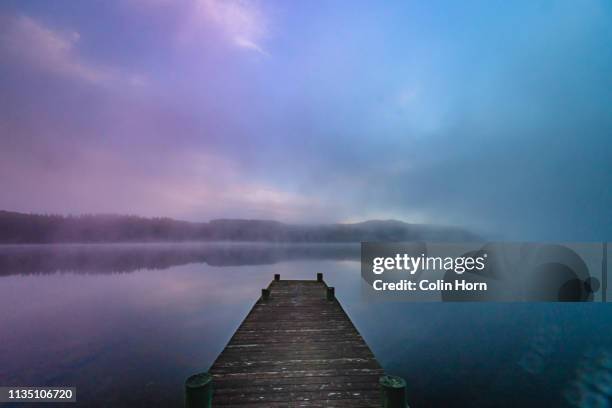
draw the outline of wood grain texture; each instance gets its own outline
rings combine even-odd
[[[278,280],[270,283],[270,298],[266,300],[259,299],[211,368],[214,385],[213,406],[242,407],[381,407],[378,379],[384,372],[369,348],[337,300],[331,301],[326,300],[327,285],[323,282],[296,280]]]

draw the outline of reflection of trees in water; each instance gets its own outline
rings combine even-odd
[[[69,245],[9,246],[0,248],[0,276],[16,275],[45,274],[60,272],[82,273],[86,274],[125,273],[143,269],[161,269],[193,263],[204,263],[215,266],[266,265],[288,260],[360,260],[360,244],[289,244],[191,243],[187,244],[137,244],[115,245]]]

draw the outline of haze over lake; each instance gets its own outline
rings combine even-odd
[[[323,272],[328,283],[336,287],[336,295],[386,371],[407,378],[409,401],[418,406],[460,406],[464,404],[506,406],[566,406],[578,366],[591,354],[612,349],[609,333],[612,317],[607,309],[598,304],[551,304],[365,303],[360,294],[361,284],[358,244],[270,244],[186,243],[180,244],[45,245],[0,246],[0,327],[4,328],[0,335],[0,383],[7,385],[76,385],[78,401],[88,406],[147,407],[176,406],[182,404],[184,378],[209,367],[276,272],[284,279],[313,279],[317,272]],[[594,397],[601,397],[601,391],[592,390]]]

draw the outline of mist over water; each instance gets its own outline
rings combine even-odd
[[[0,263],[0,327],[4,327],[0,335],[0,383],[8,385],[76,385],[78,401],[85,406],[149,407],[182,405],[184,378],[209,367],[276,272],[284,279],[314,279],[316,272],[323,272],[327,283],[336,287],[336,295],[386,371],[407,378],[409,401],[413,407],[494,406],[569,406],[571,392],[582,379],[577,371],[591,355],[612,350],[612,341],[609,331],[612,319],[606,304],[553,304],[365,303],[362,297],[358,245],[191,244],[0,246],[0,260],[31,260]],[[605,383],[599,387],[586,386],[593,398],[605,398]]]

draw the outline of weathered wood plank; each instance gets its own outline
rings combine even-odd
[[[383,371],[371,351],[338,302],[325,300],[327,285],[323,282],[311,281],[281,280],[270,283],[270,297],[267,301],[258,300],[210,370],[214,380],[213,406],[261,407],[380,407],[380,393],[378,381]]]

